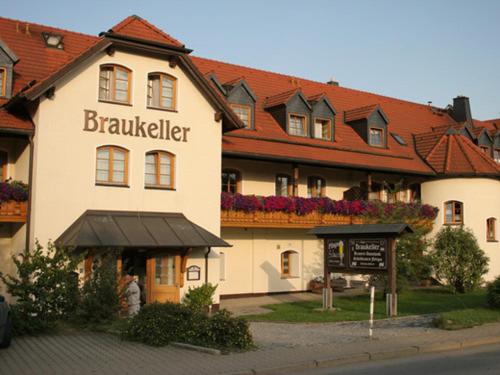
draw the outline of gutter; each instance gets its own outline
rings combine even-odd
[[[208,284],[208,258],[209,254],[211,251],[211,247],[208,247],[208,249],[204,256],[205,260],[205,284]]]

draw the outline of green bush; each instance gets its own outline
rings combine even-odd
[[[437,233],[434,242],[434,247],[432,255],[435,272],[438,279],[451,287],[453,291],[460,293],[464,293],[475,289],[482,284],[482,277],[488,270],[488,258],[480,248],[474,235],[470,230],[459,227],[446,226]]]
[[[249,324],[244,318],[232,317],[230,312],[226,310],[221,310],[215,314],[209,319],[208,330],[203,337],[205,341],[205,345],[223,349],[229,349],[248,350],[253,347],[253,339],[249,329]]]
[[[55,245],[49,242],[45,250],[38,242],[34,249],[12,257],[14,263],[17,269],[17,275],[8,275],[0,274],[0,279],[6,284],[8,292],[17,300],[12,307],[12,314],[14,329],[14,333],[18,335],[39,333],[53,327],[56,321],[68,318],[74,311],[77,305],[78,285],[78,275],[74,272],[80,260],[70,255],[67,249]]]
[[[500,309],[500,276],[498,276],[494,281],[488,284],[487,291],[487,297],[486,295],[488,305],[492,308],[499,309]]]
[[[213,304],[213,298],[217,285],[213,285],[209,282],[198,287],[189,287],[188,291],[185,295],[183,299],[183,304],[186,306],[198,311],[208,310],[208,307]]]
[[[80,296],[80,300],[76,309],[74,320],[81,325],[92,325],[108,323],[116,319],[121,308],[120,300],[123,295],[123,291],[118,284],[116,265],[116,257],[112,254],[108,254],[100,257],[98,264],[94,267],[90,276],[83,285]]]
[[[187,306],[166,302],[168,303],[155,303],[144,306],[137,315],[132,318],[121,334],[124,338],[154,346],[163,346],[173,342],[179,342],[216,348],[224,350],[246,350],[252,347],[253,343],[247,322],[240,318],[233,318],[228,311],[221,311],[210,317]]]

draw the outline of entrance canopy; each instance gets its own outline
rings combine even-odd
[[[190,221],[182,213],[163,213],[119,211],[87,210],[55,241],[56,245],[77,248],[100,248],[107,247],[130,248],[181,248],[204,247],[231,247],[228,243],[201,227]]]

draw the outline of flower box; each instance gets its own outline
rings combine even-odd
[[[27,202],[25,201],[20,202],[12,200],[7,201],[0,203],[0,222],[25,222],[27,214]]]

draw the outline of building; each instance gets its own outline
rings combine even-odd
[[[0,211],[0,271],[11,272],[10,256],[39,241],[43,244],[52,239],[90,251],[84,269],[89,267],[94,255],[113,247],[123,250],[117,264],[141,275],[147,285],[149,300],[179,300],[188,287],[207,281],[219,284],[217,297],[234,295],[307,290],[309,279],[322,273],[321,243],[306,233],[309,228],[322,222],[295,223],[290,220],[269,222],[242,222],[221,214],[220,190],[244,195],[321,197],[326,196],[336,200],[361,198],[375,200],[429,203],[440,208],[434,230],[444,225],[466,225],[473,229],[481,245],[491,259],[489,279],[500,273],[500,249],[497,236],[500,211],[500,121],[473,120],[468,97],[456,97],[450,107],[442,109],[341,87],[337,82],[321,83],[196,57],[180,42],[139,17],[131,16],[97,37],[0,17],[0,141],[2,178],[24,181],[29,187],[29,201]]]

